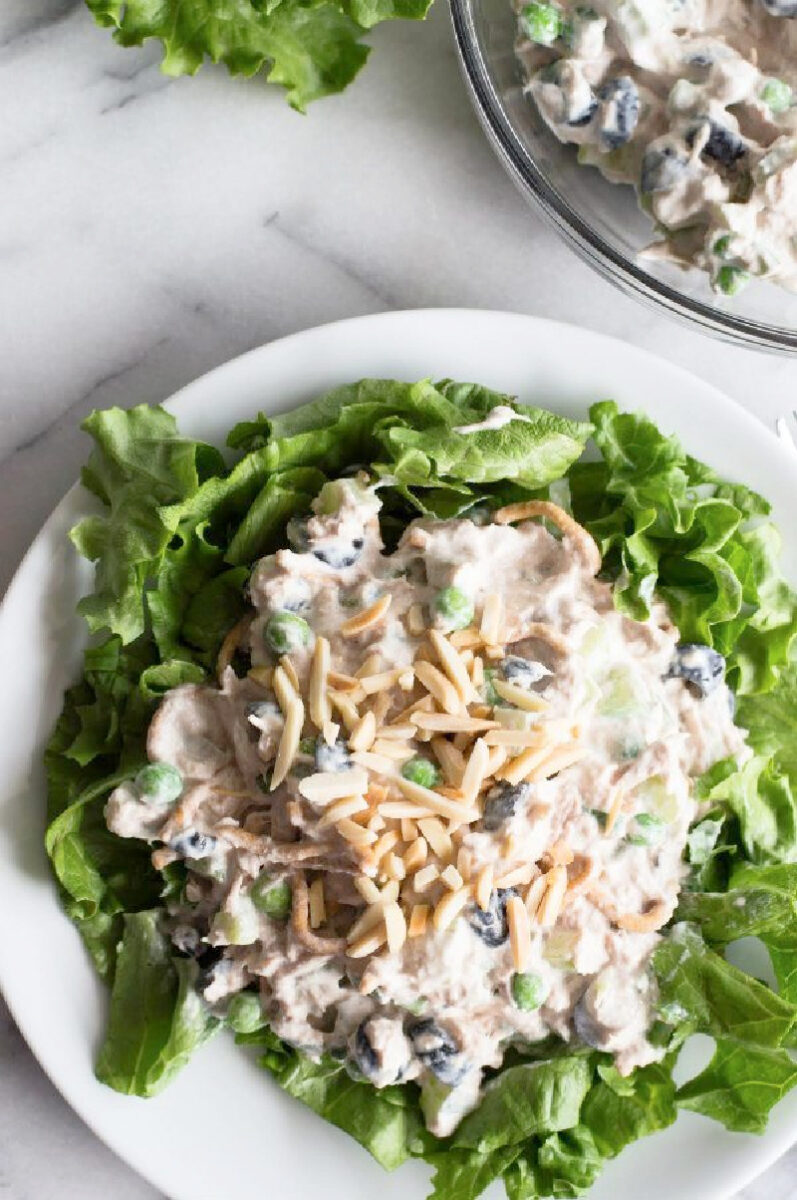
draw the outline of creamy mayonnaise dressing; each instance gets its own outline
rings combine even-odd
[[[797,114],[794,90],[797,78],[797,5],[781,0],[595,0],[588,6],[568,0],[553,4],[515,1],[519,16],[518,54],[528,77],[528,91],[549,127],[561,141],[579,145],[581,161],[596,166],[610,181],[632,183],[663,236],[647,253],[708,271],[715,289],[733,295],[752,275],[771,279],[793,290],[797,285]]]
[[[501,429],[513,421],[520,421],[529,422],[530,418],[516,411],[508,405],[498,405],[493,407],[485,418],[480,422],[454,427],[453,432],[460,434],[470,434]]]
[[[150,841],[158,865],[181,858],[190,871],[182,899],[169,901],[169,926],[176,946],[202,963],[201,994],[218,1011],[243,987],[255,991],[274,1032],[312,1056],[332,1053],[377,1086],[417,1079],[430,1129],[443,1136],[478,1102],[484,1068],[499,1066],[507,1048],[555,1035],[609,1051],[623,1073],[661,1056],[646,1036],[657,1005],[649,958],[677,903],[687,831],[694,818],[693,778],[722,757],[747,755],[743,734],[734,725],[720,657],[702,648],[678,648],[678,634],[660,603],[645,623],[616,612],[610,586],[594,577],[599,563],[595,543],[558,509],[544,509],[565,531],[558,537],[536,520],[480,525],[466,519],[413,521],[392,554],[383,550],[376,494],[356,481],[341,481],[333,506],[323,494],[310,521],[291,528],[292,547],[260,560],[250,576],[251,613],[232,637],[252,665],[242,679],[222,660],[220,686],[184,685],[166,695],[149,729],[148,756],[181,772],[183,795],[165,810],[128,783],[116,789],[106,807],[108,825],[117,835]],[[427,796],[451,813],[423,810],[424,798],[402,790],[402,769],[420,757],[443,768]],[[300,698],[299,745],[283,783],[270,787]],[[298,636],[282,658],[274,646],[274,616]],[[375,604],[379,615],[356,633],[346,623]],[[475,721],[475,730],[424,730],[431,723]],[[326,663],[327,711],[314,684],[320,663]],[[293,899],[293,913],[275,908],[272,884]],[[483,769],[469,800],[470,770],[481,754]]]

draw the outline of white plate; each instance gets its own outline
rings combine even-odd
[[[76,932],[59,909],[42,848],[44,792],[41,752],[61,706],[62,690],[77,676],[84,633],[73,609],[90,576],[67,542],[67,530],[91,505],[77,487],[60,503],[31,548],[7,594],[0,616],[0,661],[6,662],[6,684],[0,696],[2,795],[0,802],[0,981],[9,1007],[34,1053],[67,1100],[100,1137],[147,1179],[176,1200],[223,1200],[235,1196],[272,1196],[282,1200],[408,1200],[425,1196],[427,1168],[413,1162],[389,1177],[352,1141],[279,1091],[248,1055],[223,1034],[202,1050],[167,1092],[150,1101],[122,1097],[95,1082],[91,1065],[104,1024],[107,995],[93,973]],[[642,408],[665,430],[677,433],[691,452],[724,473],[760,489],[771,501],[787,542],[787,568],[797,579],[797,532],[792,521],[795,463],[760,423],[704,383],[661,360],[621,342],[563,325],[516,315],[471,311],[434,310],[369,316],[315,329],[253,351],[190,385],[169,403],[185,433],[219,443],[234,422],[258,411],[287,409],[343,382],[366,376],[390,376],[407,380],[445,376],[480,382],[580,418],[591,401],[611,395],[625,408]],[[762,1138],[728,1134],[717,1124],[683,1113],[673,1128],[633,1146],[608,1168],[592,1195],[595,1200],[717,1200],[743,1187],[797,1139],[797,1094],[793,1093],[778,1109]],[[46,1154],[46,1133],[33,1133]]]

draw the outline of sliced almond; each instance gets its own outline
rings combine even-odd
[[[462,701],[468,703],[477,699],[472,682],[468,674],[466,666],[458,652],[441,632],[433,629],[429,633],[429,639],[446,674],[453,684]]]
[[[348,947],[345,953],[352,958],[358,958],[365,957],[378,951],[387,941],[387,934],[384,922]]]
[[[351,796],[342,798],[330,804],[323,813],[318,823],[318,828],[324,828],[335,824],[341,820],[369,810],[368,802],[361,796]]]
[[[343,771],[335,772],[321,772],[310,775],[299,781],[298,788],[300,794],[313,804],[324,807],[333,801],[347,796],[363,795],[369,786],[367,772],[358,766]]]
[[[446,861],[453,855],[453,847],[450,835],[444,828],[439,819],[432,817],[420,819],[418,823],[418,827],[432,850],[441,860]]]
[[[412,909],[407,936],[413,938],[423,935],[426,930],[429,912],[429,905],[422,903],[414,905]]]
[[[384,909],[384,917],[388,948],[391,954],[395,954],[400,951],[407,937],[407,926],[404,914],[398,903],[388,904]]]
[[[428,788],[398,776],[395,782],[406,798],[439,815],[447,818],[465,822],[476,820],[480,814],[472,808],[456,800],[451,800]]]
[[[411,874],[420,869],[426,862],[428,851],[428,845],[426,841],[423,837],[417,837],[409,846],[403,856],[403,861],[406,873]]]
[[[565,867],[555,867],[545,875],[546,883],[546,889],[537,911],[537,920],[543,928],[549,928],[554,925],[559,916],[567,887],[567,873]]]
[[[547,701],[538,695],[514,684],[496,677],[492,681],[492,685],[496,693],[510,704],[524,711],[535,713],[545,712],[550,706]]]
[[[461,783],[460,788],[464,805],[469,808],[474,805],[487,771],[489,759],[489,749],[484,739],[478,739],[474,744],[466,764]]]
[[[463,887],[464,882],[459,872],[455,866],[449,864],[442,872],[440,876],[443,883],[451,890],[456,891]]]
[[[412,723],[422,730],[426,730],[436,733],[481,733],[491,729],[498,728],[498,722],[491,720],[461,715],[415,711],[409,716]]]
[[[377,834],[370,830],[359,825],[349,818],[344,818],[337,823],[335,827],[342,837],[355,847],[364,849],[374,844],[377,840]]]
[[[367,711],[358,721],[351,733],[348,742],[349,748],[354,751],[367,751],[374,742],[376,730],[376,719],[373,712]]]
[[[442,931],[451,925],[470,900],[470,890],[464,887],[456,891],[449,891],[444,894],[435,907],[433,915],[433,924],[438,931]]]
[[[413,886],[418,893],[421,893],[438,880],[439,876],[438,868],[433,864],[429,864],[415,873],[413,879]]]
[[[517,896],[512,896],[507,900],[506,911],[510,942],[514,966],[517,971],[523,972],[527,967],[531,952],[531,943],[529,922],[527,910],[522,900]]]
[[[391,689],[397,685],[399,678],[403,672],[402,668],[398,668],[371,675],[364,676],[360,678],[360,684],[366,695],[373,695]]]
[[[389,593],[383,595],[371,605],[343,623],[340,628],[340,635],[345,638],[352,638],[379,624],[385,617],[392,603],[392,597]]]
[[[415,660],[414,668],[416,677],[446,712],[453,714],[460,713],[462,706],[462,700],[457,690],[451,681],[436,667],[428,662]]]

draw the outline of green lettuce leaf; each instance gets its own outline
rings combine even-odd
[[[405,1087],[389,1087],[376,1091],[369,1083],[353,1080],[342,1063],[327,1058],[317,1064],[276,1040],[260,1061],[284,1090],[359,1142],[387,1171],[396,1168],[412,1153],[413,1147],[423,1142],[425,1131],[414,1091]]]
[[[116,40],[126,46],[139,45],[149,38],[159,38],[165,50],[161,68],[168,75],[194,74],[206,60],[224,63],[232,75],[252,76],[261,70],[270,82],[283,86],[293,107],[302,112],[311,101],[343,90],[355,77],[368,57],[368,50],[360,41],[364,31],[380,22],[394,18],[420,19],[425,16],[431,0],[86,0],[98,24],[114,28]]]
[[[222,1024],[209,1014],[194,986],[197,968],[193,961],[171,955],[169,939],[160,930],[160,911],[156,909],[125,915],[123,939],[118,951],[107,1032],[96,1065],[97,1078],[115,1090],[126,1094],[149,1097],[161,1091],[185,1065],[194,1051],[212,1036]]]
[[[718,1038],[714,1056],[704,1071],[680,1088],[677,1094],[678,1105],[717,1120],[731,1131],[764,1133],[771,1110],[797,1083],[797,1065],[786,1050],[755,1046],[729,1039]]]
[[[699,931],[689,924],[681,923],[673,927],[653,953],[652,964],[658,980],[661,1010],[681,1014],[681,1018],[691,1032],[702,1032],[718,1038],[729,1037],[754,1047],[774,1048],[789,1042],[797,1019],[797,1007],[755,979],[733,966],[718,954],[708,949]]]
[[[774,526],[763,518],[769,511],[765,499],[741,485],[724,485],[709,468],[689,457],[675,438],[663,435],[650,420],[640,414],[620,413],[612,401],[593,405],[590,414],[602,463],[578,463],[569,475],[574,514],[587,525],[601,547],[607,570],[617,578],[616,601],[622,610],[639,619],[647,618],[654,591],[666,601],[683,640],[711,645],[728,658],[728,680],[739,694],[765,693],[775,685],[780,670],[787,664],[797,631],[797,605],[794,594],[783,578],[779,564],[780,538]]]
[[[587,1056],[568,1055],[562,1057],[519,1065],[505,1069],[486,1086],[480,1106],[462,1120],[453,1137],[453,1145],[458,1148],[472,1149],[482,1154],[524,1141],[534,1134],[555,1132],[572,1128],[578,1123],[581,1106],[591,1084],[592,1068]]]

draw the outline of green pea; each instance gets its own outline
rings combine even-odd
[[[717,288],[726,295],[733,296],[743,289],[750,280],[750,274],[739,267],[731,266],[722,266],[719,271],[716,278]]]
[[[731,234],[726,234],[719,237],[714,243],[711,251],[716,255],[721,257],[728,253],[731,241]]]
[[[782,113],[791,107],[793,99],[792,89],[786,82],[778,78],[773,77],[766,80],[759,94],[761,99],[770,109],[773,114]]]
[[[457,630],[467,627],[473,619],[474,613],[474,605],[472,600],[468,595],[455,585],[450,585],[439,592],[434,602],[435,610],[442,618],[449,630]]]
[[[171,764],[159,762],[150,764],[141,769],[135,777],[135,786],[143,800],[159,805],[173,804],[183,792],[183,780],[180,771]]]
[[[314,756],[316,745],[316,739],[311,737],[306,738],[302,738],[299,743],[299,752],[306,755]]]
[[[251,992],[239,992],[230,999],[226,1014],[226,1021],[236,1034],[251,1034],[266,1024],[259,997]]]
[[[521,22],[530,40],[535,43],[545,46],[551,46],[560,36],[563,29],[563,19],[560,10],[552,4],[536,0],[523,8],[521,12]]]
[[[514,1004],[523,1011],[536,1011],[544,1002],[548,993],[548,989],[541,977],[534,973],[514,973],[511,980],[511,991]]]
[[[265,871],[253,884],[250,890],[250,897],[256,908],[270,917],[277,920],[286,920],[290,914],[292,902],[292,893],[290,885],[287,881],[275,882]]]
[[[404,764],[400,771],[404,778],[426,788],[432,788],[441,782],[441,773],[437,766],[430,760],[422,757],[415,757]]]
[[[642,812],[636,815],[634,819],[635,832],[628,835],[627,840],[630,844],[640,846],[649,846],[654,845],[661,841],[665,831],[665,823],[661,818],[651,814]]]
[[[282,610],[273,613],[266,624],[265,633],[266,640],[273,651],[278,654],[287,653],[301,649],[309,644],[311,635],[310,627],[304,619],[293,613]]]

